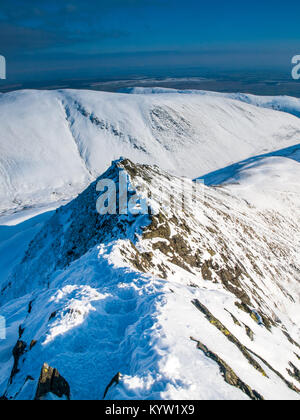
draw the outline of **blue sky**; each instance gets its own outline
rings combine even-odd
[[[77,0],[64,1],[51,0],[1,0],[0,9],[0,54],[5,55],[8,63],[8,74],[13,79],[17,80],[70,77],[120,76],[145,74],[188,73],[193,69],[205,69],[214,73],[223,70],[245,70],[260,69],[289,70],[291,55],[300,54],[300,33],[299,28],[300,2],[292,1],[261,1],[244,2],[233,0],[224,1],[178,0]]]

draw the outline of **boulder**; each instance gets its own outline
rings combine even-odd
[[[41,400],[48,395],[47,394],[51,393],[55,395],[60,398],[65,397],[70,401],[70,387],[68,383],[60,374],[57,369],[50,367],[48,364],[44,363],[41,372],[36,393],[35,400]]]

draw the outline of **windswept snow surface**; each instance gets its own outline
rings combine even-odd
[[[206,187],[197,193],[196,200],[183,211],[177,198],[170,209],[163,209],[155,216],[101,216],[96,213],[96,184],[94,183],[76,199],[58,210],[44,224],[29,246],[21,263],[14,269],[1,293],[1,315],[7,319],[7,340],[0,341],[0,394],[16,399],[33,399],[41,367],[45,362],[58,369],[71,386],[71,399],[102,399],[106,386],[119,370],[123,375],[120,385],[109,390],[107,399],[173,399],[248,400],[250,390],[253,398],[300,400],[296,368],[300,370],[299,357],[300,269],[299,252],[293,236],[298,232],[298,223],[281,212],[258,209],[228,191],[226,187]],[[166,199],[170,191],[180,191],[183,180],[154,167],[135,165],[127,161],[118,161],[102,176],[117,181],[119,170],[126,170],[129,175],[131,189],[151,183],[153,195],[149,203],[151,208],[157,208],[160,198]],[[8,383],[13,363],[12,350],[19,337],[19,325],[24,329],[20,339],[28,346],[19,361],[19,372]],[[224,381],[219,362],[232,378],[232,371],[240,381],[234,386]],[[207,348],[210,353],[204,353],[194,340]],[[194,189],[192,181],[185,180],[187,188]],[[297,202],[288,204],[297,212]],[[30,350],[31,340],[37,341]]]
[[[73,198],[109,167],[111,161],[123,155],[136,162],[156,164],[174,174],[194,178],[250,157],[299,144],[300,130],[300,120],[292,115],[251,105],[255,100],[236,101],[234,97],[226,97],[216,94],[189,95],[164,93],[159,95],[135,95],[82,91],[21,91],[0,95],[0,212]]]
[[[257,156],[213,172],[200,177],[204,181],[206,185],[225,186],[227,190],[246,200],[256,207],[262,209],[277,210],[294,219],[299,221],[300,197],[300,189],[299,185],[300,175],[300,144],[292,147],[261,156]]]
[[[243,93],[225,93],[208,91],[198,90],[179,90],[168,88],[151,88],[136,87],[132,88],[124,88],[119,91],[123,93],[143,95],[164,94],[178,94],[197,95],[215,97],[220,97],[232,99],[259,107],[267,108],[288,113],[300,117],[300,99],[298,98],[287,96],[260,96]]]

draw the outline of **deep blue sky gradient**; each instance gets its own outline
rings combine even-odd
[[[65,77],[100,77],[154,74],[160,75],[173,74],[188,75],[204,69],[213,73],[224,70],[244,71],[267,69],[290,71],[290,60],[293,55],[300,54],[300,1],[254,0],[248,2],[233,0],[226,1],[172,0],[31,0],[0,0],[0,54],[5,55],[8,62],[8,76],[13,80],[28,80],[57,79]]]

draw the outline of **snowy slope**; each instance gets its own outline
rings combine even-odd
[[[232,193],[246,200],[257,208],[270,210],[275,209],[296,220],[300,217],[299,213],[300,205],[300,192],[299,188],[300,170],[300,145],[295,146],[272,153],[251,158],[218,170],[200,177],[204,181],[206,185],[223,185]]]
[[[123,93],[144,95],[161,94],[181,94],[206,96],[227,98],[236,100],[259,107],[271,109],[288,113],[300,117],[300,99],[298,98],[287,96],[261,96],[243,93],[227,93],[207,91],[197,90],[179,90],[167,88],[151,88],[135,87],[133,88],[125,88],[119,91]]]
[[[28,248],[22,261],[13,271],[1,292],[1,314],[7,318],[7,340],[0,342],[0,394],[16,399],[34,399],[41,367],[45,362],[57,369],[70,385],[72,399],[102,399],[106,386],[118,371],[124,374],[119,385],[109,390],[108,399],[269,399],[299,400],[300,338],[299,251],[293,235],[298,232],[298,223],[285,215],[284,211],[257,208],[233,194],[225,187],[197,189],[195,200],[183,210],[177,196],[170,209],[160,207],[160,198],[166,199],[170,191],[179,191],[183,182],[190,191],[195,189],[193,182],[172,176],[157,167],[141,166],[125,160],[116,162],[103,176],[117,181],[120,169],[129,174],[131,191],[142,185],[154,192],[148,206],[161,209],[156,215],[99,216],[95,208],[98,195],[95,182],[76,199],[58,210],[47,220]],[[12,350],[21,340],[25,348],[18,361],[19,372],[10,377],[13,365]],[[296,213],[299,202],[290,200],[288,204]]]
[[[51,215],[46,213],[45,213],[39,216],[31,218],[27,221],[18,224],[14,226],[10,226],[2,225],[2,220],[0,227],[0,252],[1,256],[0,261],[0,288],[2,284],[7,278],[17,264],[19,264],[30,242],[41,228],[44,222]]]
[[[174,174],[187,176],[193,178],[250,157],[299,144],[300,120],[288,114],[257,107],[218,95],[175,95],[171,94],[153,95],[132,95],[70,90],[66,91],[21,91],[0,95],[0,211],[53,202],[74,197],[109,166],[111,161],[123,155],[141,163],[154,163]]]

